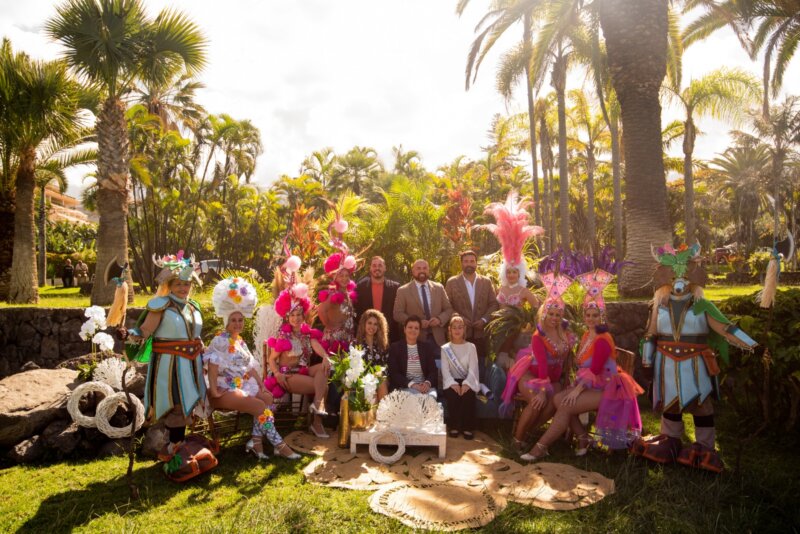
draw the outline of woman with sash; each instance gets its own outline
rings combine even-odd
[[[476,348],[474,344],[465,340],[466,325],[464,318],[454,313],[449,322],[448,330],[450,341],[441,347],[441,368],[444,393],[447,406],[447,425],[450,437],[456,438],[461,431],[465,439],[469,440],[473,439],[476,420],[476,411],[475,407],[476,395],[480,390],[478,375],[478,360]]]

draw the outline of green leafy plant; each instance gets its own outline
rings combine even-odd
[[[719,308],[760,344],[754,352],[731,350],[731,364],[723,370],[722,384],[726,400],[748,426],[769,428],[773,430],[796,431],[798,418],[800,414],[800,346],[797,341],[800,330],[800,288],[778,291],[773,309],[762,309],[755,302],[755,293],[748,296],[730,298],[722,302]]]
[[[766,251],[761,251],[759,252],[755,252],[747,259],[747,265],[751,273],[760,275],[765,273],[768,263],[772,256],[770,252]]]
[[[86,381],[91,380],[94,372],[98,364],[98,360],[93,359],[87,362],[77,365],[78,379],[82,381]]]

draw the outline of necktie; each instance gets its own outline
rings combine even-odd
[[[426,320],[430,320],[431,316],[431,312],[427,295],[427,284],[423,284],[421,287],[422,302]]]

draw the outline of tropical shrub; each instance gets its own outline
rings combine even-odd
[[[800,288],[778,291],[773,309],[762,309],[755,302],[755,295],[729,298],[720,304],[720,309],[760,344],[754,352],[731,349],[730,364],[725,367],[722,383],[726,401],[737,413],[748,428],[755,429],[761,427],[783,431],[797,431],[797,423],[800,407],[800,308]]]

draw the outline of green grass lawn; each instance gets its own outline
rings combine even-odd
[[[142,495],[138,502],[130,502],[124,476],[127,460],[122,458],[10,467],[0,470],[0,532],[178,532],[389,532],[410,531],[397,521],[372,513],[367,502],[368,492],[328,488],[305,483],[301,470],[312,459],[306,458],[297,463],[281,459],[258,464],[237,444],[222,450],[219,467],[210,474],[183,486],[166,481],[155,461],[143,460],[136,462],[135,479]],[[608,456],[596,451],[583,458],[575,458],[565,443],[552,447],[550,461],[568,463],[615,479],[617,493],[596,504],[576,511],[558,512],[512,503],[483,532],[789,532],[800,524],[797,496],[800,488],[800,467],[790,443],[758,438],[743,448],[740,472],[732,468],[717,476],[677,466],[659,467],[623,454]],[[720,448],[728,466],[734,466],[740,442],[736,422],[723,414]],[[656,431],[658,424],[653,414],[643,412],[647,431]],[[506,432],[497,437],[506,442]]]

